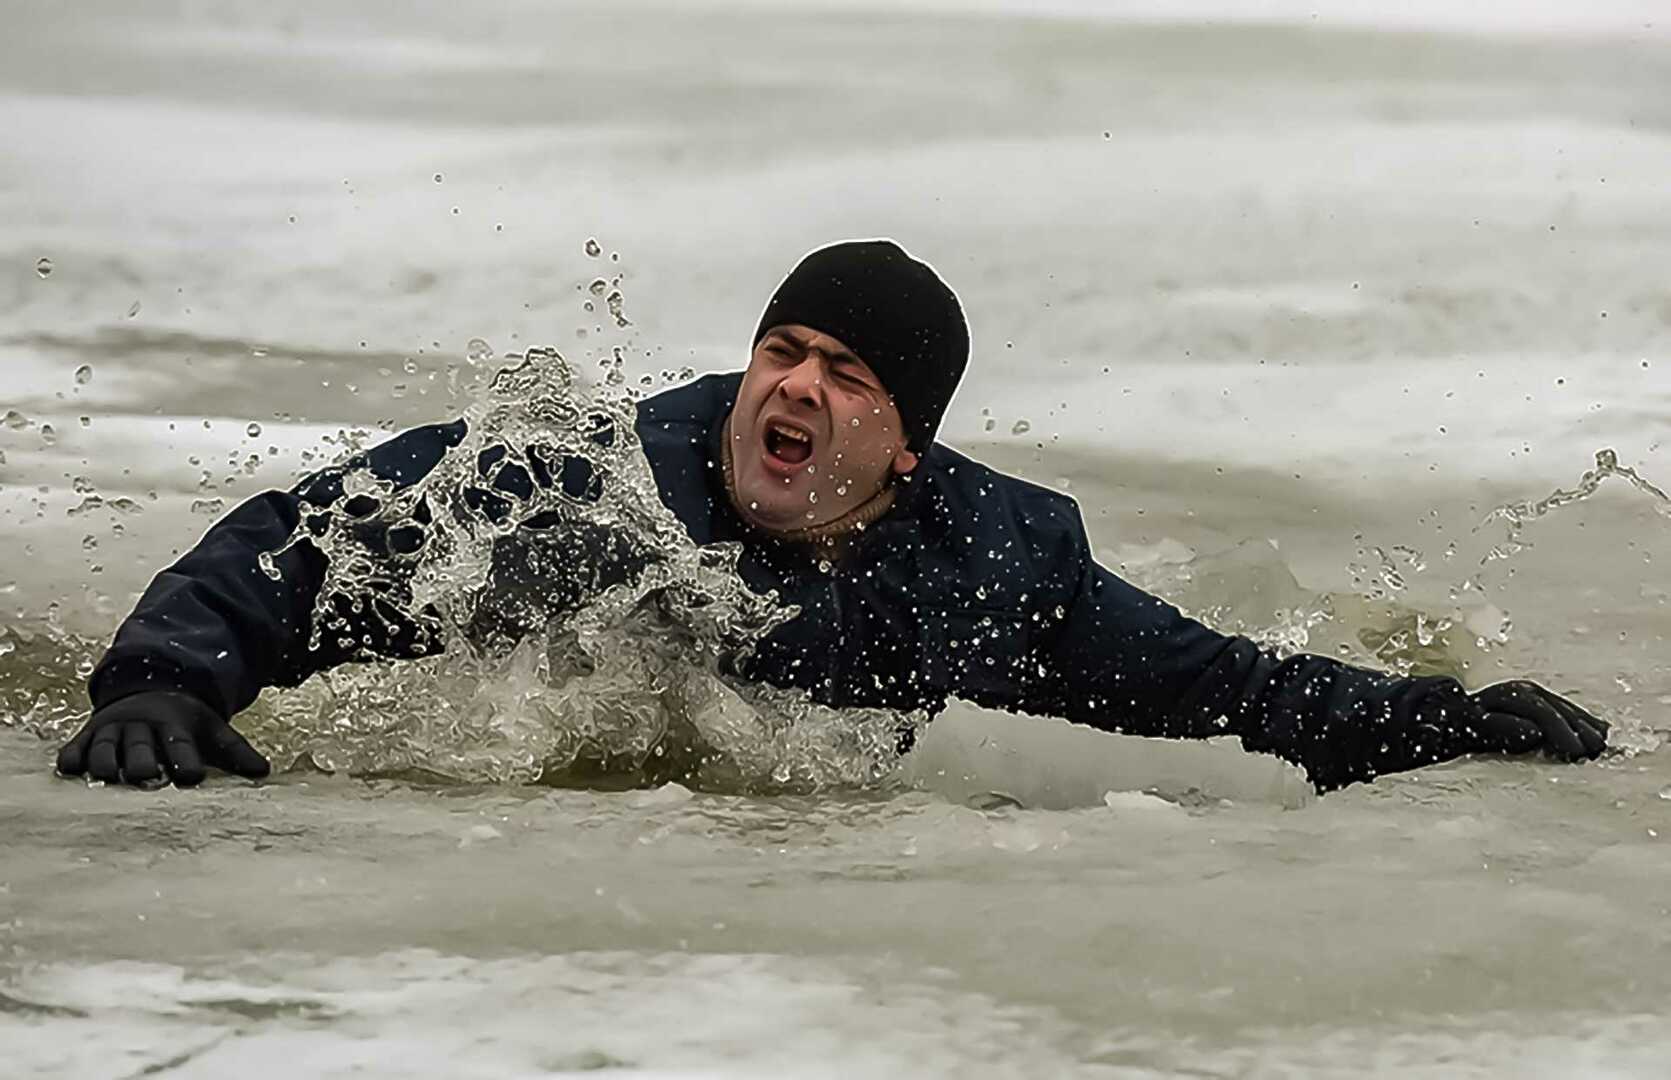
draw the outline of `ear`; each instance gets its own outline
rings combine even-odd
[[[903,476],[911,472],[919,462],[919,456],[911,450],[902,448],[894,457],[891,464],[892,472],[897,475]]]

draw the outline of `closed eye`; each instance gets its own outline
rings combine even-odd
[[[837,376],[845,381],[861,387],[871,388],[870,380],[855,366],[848,364],[840,364],[835,366],[834,371]]]

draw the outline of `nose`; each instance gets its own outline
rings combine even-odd
[[[822,358],[814,351],[804,357],[802,361],[786,373],[779,385],[779,393],[791,400],[811,409],[820,410],[824,407],[824,380],[826,375]]]

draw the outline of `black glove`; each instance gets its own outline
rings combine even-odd
[[[57,772],[67,776],[86,774],[100,781],[147,785],[167,779],[180,786],[196,785],[204,779],[206,763],[248,778],[262,778],[270,772],[270,763],[210,707],[189,694],[169,691],[147,691],[125,697],[96,710],[79,732],[58,751]]]
[[[1605,749],[1608,724],[1570,701],[1528,680],[1513,680],[1488,687],[1471,695],[1470,699],[1482,712],[1471,723],[1480,739],[1475,749],[1482,752],[1523,753],[1540,749],[1563,761],[1595,759]]]

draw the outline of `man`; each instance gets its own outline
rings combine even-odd
[[[1319,791],[1471,753],[1544,750],[1565,761],[1596,757],[1604,747],[1606,724],[1532,682],[1514,681],[1469,694],[1452,678],[1399,678],[1304,654],[1280,660],[1245,639],[1216,633],[1094,563],[1076,504],[1067,496],[1000,474],[933,441],[968,359],[968,330],[957,298],[932,270],[889,241],[841,242],[809,254],[780,285],[761,318],[745,373],[708,376],[641,402],[636,427],[662,499],[698,544],[741,540],[739,571],[754,590],[774,589],[801,613],[763,638],[738,674],[805,691],[824,705],[938,710],[953,695],[988,706],[1054,716],[1114,731],[1176,738],[1236,734],[1249,750],[1275,753],[1303,767]],[[265,685],[291,685],[352,655],[328,641],[309,647],[311,614],[325,574],[324,557],[305,542],[277,557],[276,576],[257,569],[260,556],[286,545],[305,509],[341,498],[340,472],[326,471],[288,493],[270,492],[239,506],[150,586],[91,677],[92,719],[59,753],[59,771],[108,781],[198,783],[208,764],[256,778],[269,765],[229,724]],[[366,454],[371,471],[399,486],[413,483],[464,437],[464,422],[409,431]],[[377,643],[383,655],[418,655],[424,647],[394,631]],[[625,573],[606,553],[556,576]],[[494,470],[506,492],[539,481],[524,470]]]

